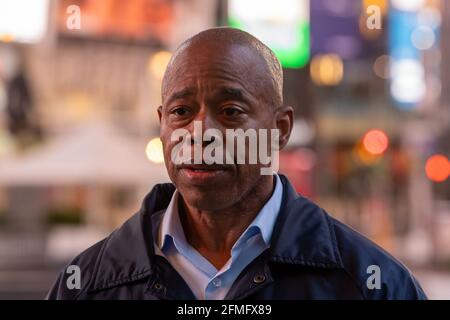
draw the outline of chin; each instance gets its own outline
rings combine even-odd
[[[228,207],[233,201],[227,197],[227,199],[225,199],[218,194],[223,190],[214,189],[204,192],[206,191],[193,190],[191,189],[187,192],[183,192],[181,189],[180,192],[184,200],[190,205],[200,210],[209,211],[213,211],[222,209]]]

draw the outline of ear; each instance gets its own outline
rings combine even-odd
[[[280,133],[279,140],[279,146],[280,150],[285,147],[289,139],[293,126],[293,121],[294,111],[291,106],[285,106],[277,110],[276,117],[276,126]]]
[[[160,124],[161,124],[162,114],[162,106],[160,105],[157,109],[157,111],[159,119]]]

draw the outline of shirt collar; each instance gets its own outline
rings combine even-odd
[[[178,210],[179,206],[179,191],[175,190],[170,202],[162,218],[161,225],[159,229],[158,240],[158,247],[162,250],[167,245],[167,241],[172,240],[177,248],[180,243],[187,243],[182,225],[180,219]],[[177,249],[180,250],[180,248]]]
[[[235,244],[235,246],[258,233],[260,233],[266,245],[269,245],[273,230],[281,205],[283,193],[283,186],[279,176],[275,173],[275,187],[273,193],[269,199],[252,222],[243,233]],[[158,236],[158,247],[163,251],[167,245],[167,241],[172,240],[175,246],[179,251],[185,249],[187,243],[181,222],[179,216],[178,210],[179,200],[179,193],[176,189],[162,218]]]
[[[272,195],[260,211],[253,221],[248,227],[241,237],[252,236],[251,231],[253,228],[260,232],[263,239],[267,246],[269,245],[272,234],[273,228],[275,224],[278,214],[280,210],[282,200],[283,190],[282,182],[277,174],[275,174],[275,187]]]

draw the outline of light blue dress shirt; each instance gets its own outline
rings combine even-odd
[[[218,271],[212,264],[187,242],[179,216],[178,209],[179,194],[176,190],[167,209],[155,214],[152,218],[156,254],[165,257],[186,282],[197,299],[204,300],[223,300],[234,282],[244,268],[265,250],[269,247],[271,237],[274,225],[281,207],[283,189],[280,177],[276,175],[275,187],[271,197],[248,227],[232,247],[230,260]]]

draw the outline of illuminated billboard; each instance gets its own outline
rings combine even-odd
[[[34,43],[40,41],[44,36],[47,30],[48,20],[49,4],[48,0],[15,0],[11,1],[0,1],[0,41],[7,42],[11,42]]]
[[[229,0],[228,9],[228,25],[247,31],[259,39],[274,51],[284,68],[300,68],[307,64],[310,54],[310,35],[309,12],[309,0],[280,0],[276,1],[270,0]]]

